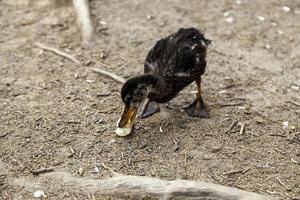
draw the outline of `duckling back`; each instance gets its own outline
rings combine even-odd
[[[162,39],[157,42],[147,55],[144,67],[144,71],[147,75],[149,73],[159,77],[161,83],[156,92],[156,101],[163,102],[168,101],[176,96],[178,92],[201,76],[205,72],[206,62],[206,51],[207,47],[211,41],[205,38],[203,34],[198,30],[194,28],[180,28],[177,32]]]

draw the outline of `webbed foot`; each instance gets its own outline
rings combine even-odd
[[[202,106],[196,99],[193,103],[188,106],[184,108],[183,108],[188,115],[192,117],[207,118],[209,118],[209,115],[205,106],[203,102]]]
[[[139,112],[140,119],[141,118],[145,118],[150,116],[154,114],[155,113],[160,111],[160,109],[157,103],[156,102],[147,100],[142,107]]]

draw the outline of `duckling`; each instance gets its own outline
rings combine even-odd
[[[209,116],[203,99],[201,93],[201,75],[204,74],[206,66],[206,57],[207,47],[211,42],[211,40],[205,38],[203,33],[195,28],[180,28],[177,32],[166,37],[158,41],[153,48],[149,51],[144,64],[144,74],[130,79],[124,84],[121,90],[121,97],[125,107],[121,118],[118,122],[118,127],[116,130],[117,135],[122,136],[126,136],[130,134],[139,109],[141,119],[142,118],[149,116],[159,111],[159,107],[156,103],[164,103],[169,101],[175,97],[180,91],[193,82],[197,84],[198,90],[197,97],[195,101],[184,109],[187,114],[192,117],[208,118]]]

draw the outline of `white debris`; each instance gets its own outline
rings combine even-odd
[[[239,4],[243,3],[239,0],[234,1],[237,3],[235,4]]]
[[[151,20],[154,19],[154,16],[151,15],[147,15],[146,19],[147,17],[147,20]]]
[[[163,130],[161,126],[160,125],[159,130],[162,134]]]
[[[243,110],[247,108],[243,106],[239,106],[238,109],[241,110]]]
[[[290,7],[286,6],[284,6],[282,7],[283,11],[288,12],[290,12],[291,8],[290,10]]]
[[[34,195],[35,198],[41,198],[46,197],[46,196],[43,191],[35,191],[33,195]]]
[[[94,83],[96,81],[92,80],[86,80],[87,83]]]
[[[228,11],[224,12],[223,15],[224,17],[228,17],[230,14],[230,12]]]
[[[217,93],[222,94],[229,92],[226,90],[222,90]]]
[[[278,34],[281,35],[284,33],[280,30],[277,30]]]
[[[79,168],[78,171],[78,173],[81,177],[83,175],[84,171],[84,169],[83,168]]]
[[[234,22],[234,18],[232,17],[229,17],[225,18],[225,21],[228,23],[233,23]]]
[[[267,50],[271,49],[271,45],[270,44],[266,44],[265,47]]]
[[[95,173],[99,173],[100,171],[99,167],[97,166],[96,165],[93,172]]]
[[[270,23],[274,26],[277,26],[277,23],[275,22]]]
[[[233,80],[233,78],[228,76],[224,77],[225,80]]]
[[[289,123],[290,122],[286,121],[284,122],[283,123],[283,129],[287,129],[289,125]]]
[[[104,26],[107,25],[107,22],[101,20],[100,19],[99,24]]]
[[[299,86],[293,85],[292,84],[291,89],[298,91],[299,90]]]
[[[258,20],[263,21],[265,21],[265,18],[261,16],[257,16]]]

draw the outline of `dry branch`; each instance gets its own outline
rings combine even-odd
[[[77,64],[81,64],[80,63],[75,57],[71,55],[61,51],[61,50],[51,47],[50,47],[38,42],[37,42],[33,45],[35,46],[42,49],[53,52],[54,53],[61,56],[66,58],[72,61]]]
[[[237,123],[239,121],[235,120],[234,120],[226,131],[225,134],[230,133]]]
[[[250,192],[243,191],[236,188],[227,187],[210,183],[195,181],[182,180],[168,181],[155,178],[140,176],[117,176],[106,179],[91,179],[79,177],[63,172],[55,172],[44,175],[48,178],[43,180],[51,181],[50,185],[57,184],[65,190],[72,192],[82,192],[91,194],[106,195],[112,197],[117,197],[129,199],[161,199],[165,200],[172,199],[182,199],[193,200],[197,199],[202,200],[270,200],[276,200],[277,198],[262,195]]]
[[[50,172],[54,171],[54,168],[50,167],[48,168],[42,167],[42,168],[34,170],[31,171],[32,174],[37,175],[41,174],[42,173]]]
[[[127,81],[123,78],[117,75],[110,72],[108,72],[98,68],[90,67],[91,70],[105,76],[110,78],[114,80],[119,83],[123,83],[122,84],[126,82]]]

